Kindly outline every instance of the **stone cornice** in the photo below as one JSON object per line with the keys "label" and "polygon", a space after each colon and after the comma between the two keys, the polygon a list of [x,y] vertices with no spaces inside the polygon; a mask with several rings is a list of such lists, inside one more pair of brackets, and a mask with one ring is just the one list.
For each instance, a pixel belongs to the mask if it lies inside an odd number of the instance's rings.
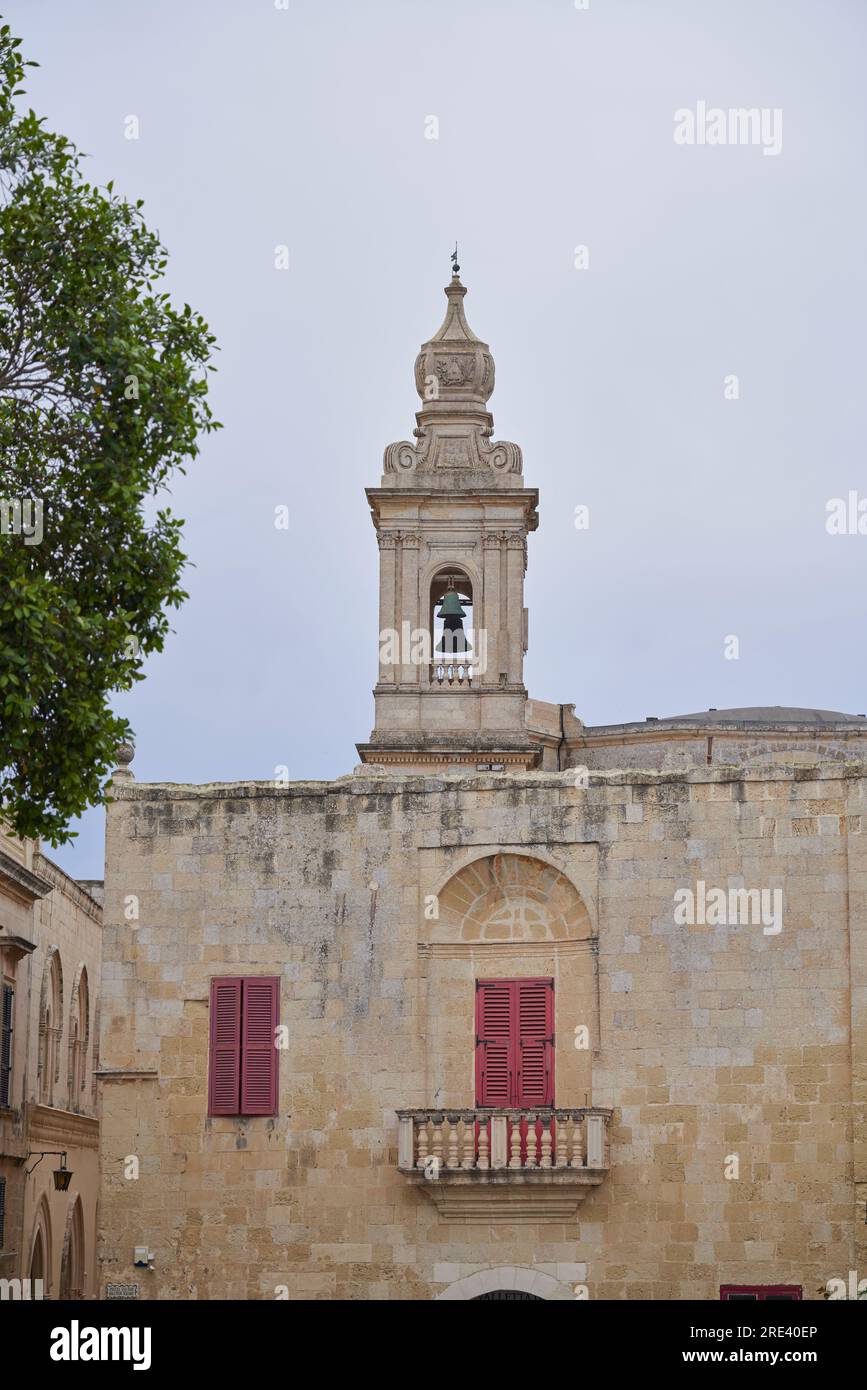
{"label": "stone cornice", "polygon": [[[31,904],[51,892],[53,885],[48,878],[26,868],[4,851],[0,850],[0,885],[15,898],[24,903]],[[41,856],[37,854],[34,858],[34,864],[41,860]]]}
{"label": "stone cornice", "polygon": [[[399,748],[384,748],[379,744],[365,745],[358,744],[357,748],[363,759],[384,766],[418,764],[439,766],[444,763],[451,765],[473,767],[481,763],[501,763],[517,770],[524,770],[537,759],[538,753],[532,745],[517,749],[507,749],[482,747],[475,749],[430,748],[418,750]],[[491,771],[491,769],[477,769],[481,771]]]}
{"label": "stone cornice", "polygon": [[[204,784],[132,783],[112,795],[116,802],[142,801],[147,802],[252,799],[294,799],[390,792],[403,796],[409,789],[420,794],[438,794],[446,787],[459,790],[509,792],[515,788],[575,791],[575,768],[557,772],[541,770],[498,773],[407,773],[366,765],[333,781],[302,781],[276,785],[272,782],[247,782]],[[867,778],[867,759],[835,762],[828,761],[794,767],[773,764],[745,767],[729,765],[667,769],[590,769],[590,788],[644,785],[821,781],[855,781]],[[485,749],[485,762],[494,756]]]}
{"label": "stone cornice", "polygon": [[486,489],[473,486],[465,488],[451,487],[446,491],[435,488],[414,488],[411,492],[405,488],[379,487],[367,487],[364,492],[371,505],[380,500],[391,499],[420,506],[425,502],[449,503],[454,499],[501,507],[504,500],[517,500],[531,504],[534,509],[538,506],[539,494],[538,488],[503,487]]}
{"label": "stone cornice", "polygon": [[34,863],[38,864],[40,872],[48,882],[50,889],[55,889],[71,900],[83,911],[95,921],[101,924],[102,918],[102,911],[98,903],[73,879],[39,851],[34,858]]}
{"label": "stone cornice", "polygon": [[469,955],[481,959],[504,956],[513,957],[516,953],[528,957],[566,956],[592,954],[598,952],[598,937],[580,938],[549,938],[539,941],[523,940],[515,943],[512,939],[417,943],[417,951],[420,959],[436,959],[465,960]]}
{"label": "stone cornice", "polygon": [[15,953],[16,957],[32,954],[36,949],[36,943],[17,935],[8,935],[0,930],[0,951]]}
{"label": "stone cornice", "polygon": [[94,1072],[94,1076],[101,1082],[115,1081],[159,1080],[159,1072],[155,1069],[133,1068],[103,1068]]}
{"label": "stone cornice", "polygon": [[99,1139],[99,1122],[96,1117],[45,1105],[38,1104],[27,1106],[27,1136],[30,1143],[56,1144],[73,1148],[97,1148]]}

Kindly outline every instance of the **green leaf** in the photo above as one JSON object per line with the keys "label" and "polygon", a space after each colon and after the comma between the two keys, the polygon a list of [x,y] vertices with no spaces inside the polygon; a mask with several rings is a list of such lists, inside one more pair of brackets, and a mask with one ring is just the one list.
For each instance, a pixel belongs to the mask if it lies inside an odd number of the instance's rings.
{"label": "green leaf", "polygon": [[[141,680],[144,655],[161,650],[169,630],[167,612],[187,599],[180,582],[187,561],[181,548],[182,522],[163,510],[150,520],[150,501],[198,453],[201,436],[217,428],[204,395],[216,344],[203,319],[187,305],[175,309],[166,292],[151,292],[167,266],[167,252],[134,205],[115,193],[113,180],[100,190],[81,177],[78,150],[69,140],[46,129],[44,119],[13,104],[28,66],[6,24],[0,30],[0,153],[9,197],[0,206],[0,470],[4,495],[43,502],[43,534],[38,544],[24,546],[22,536],[0,536],[0,813],[17,834],[58,844],[70,840],[69,820],[106,799],[106,778],[114,765],[116,744],[131,730],[111,709],[113,694]],[[16,363],[24,341],[43,387],[35,392]],[[138,377],[139,399],[126,399],[128,375]]]}

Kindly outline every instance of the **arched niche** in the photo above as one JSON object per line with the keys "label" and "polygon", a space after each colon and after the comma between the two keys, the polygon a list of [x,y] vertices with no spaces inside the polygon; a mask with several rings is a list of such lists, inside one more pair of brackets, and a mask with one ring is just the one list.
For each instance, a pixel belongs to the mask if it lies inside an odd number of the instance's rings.
{"label": "arched niche", "polygon": [[476,1104],[476,981],[553,979],[555,1028],[555,1105],[562,1108],[592,1104],[592,1050],[598,1043],[598,1013],[595,941],[589,912],[577,888],[559,868],[533,855],[506,850],[472,859],[453,872],[435,895],[437,914],[429,923],[431,935],[423,952],[426,962],[425,1054],[427,1065],[425,1105],[464,1108]]}

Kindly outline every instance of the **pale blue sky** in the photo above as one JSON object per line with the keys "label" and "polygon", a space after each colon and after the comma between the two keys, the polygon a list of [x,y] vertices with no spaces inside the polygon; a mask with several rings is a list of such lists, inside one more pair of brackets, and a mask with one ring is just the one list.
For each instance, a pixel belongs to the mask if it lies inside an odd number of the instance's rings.
{"label": "pale blue sky", "polygon": [[[202,781],[270,777],[281,763],[297,778],[328,778],[351,769],[372,725],[377,646],[377,552],[363,489],[379,482],[383,446],[412,434],[414,353],[441,322],[450,248],[458,237],[468,320],[496,356],[495,433],[522,445],[526,484],[541,488],[540,531],[530,540],[528,689],[539,699],[569,701],[590,724],[758,702],[864,711],[864,584],[867,538],[825,533],[826,500],[867,488],[864,465],[865,7],[858,1],[593,0],[583,13],[570,0],[292,1],[284,12],[268,0],[6,0],[1,9],[41,68],[32,75],[28,101],[91,155],[90,176],[139,198],[170,251],[168,289],[206,315],[221,344],[212,402],[225,427],[172,492],[185,519],[190,599],[163,654],[148,661],[147,680],[121,703],[137,730],[139,780]],[[776,158],[755,147],[680,147],[673,141],[674,111],[697,104],[781,108],[784,146]],[[54,856],[77,877],[102,876],[101,815],[90,814],[77,845]],[[289,533],[273,529],[274,506],[291,506]],[[591,506],[590,531],[574,530],[575,505]],[[273,269],[275,245],[290,246],[290,271]],[[724,400],[723,378],[739,375],[741,399]],[[576,244],[590,246],[590,269],[573,269]],[[723,659],[726,635],[739,635],[740,660]],[[440,140],[425,140],[425,117],[439,117]],[[126,116],[139,117],[140,139],[124,139]]]}

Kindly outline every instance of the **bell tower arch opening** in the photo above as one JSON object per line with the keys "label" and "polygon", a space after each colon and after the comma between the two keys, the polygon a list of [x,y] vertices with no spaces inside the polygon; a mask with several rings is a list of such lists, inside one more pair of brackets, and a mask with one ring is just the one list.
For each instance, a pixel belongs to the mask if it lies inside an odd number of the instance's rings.
{"label": "bell tower arch opening", "polygon": [[475,650],[473,612],[473,586],[471,578],[456,565],[440,570],[431,581],[428,622],[428,630],[431,635],[431,658],[430,681],[441,685],[445,682],[470,685],[479,674],[480,654]]}

